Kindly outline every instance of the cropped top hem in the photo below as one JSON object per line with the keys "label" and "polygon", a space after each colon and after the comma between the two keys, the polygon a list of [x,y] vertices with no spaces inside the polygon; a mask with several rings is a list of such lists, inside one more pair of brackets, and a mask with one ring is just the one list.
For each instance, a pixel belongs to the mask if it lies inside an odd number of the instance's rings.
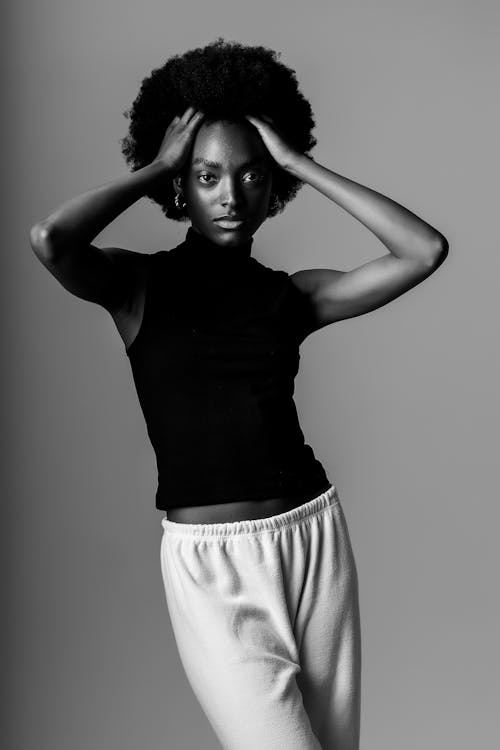
{"label": "cropped top hem", "polygon": [[156,510],[165,511],[176,508],[199,506],[207,506],[219,504],[238,502],[263,502],[271,498],[286,497],[302,497],[321,494],[332,485],[325,472],[314,481],[306,483],[300,486],[296,485],[283,486],[271,485],[253,489],[248,488],[242,489],[242,483],[233,489],[225,489],[217,494],[208,489],[199,491],[183,492],[181,497],[165,497],[158,491],[156,497]]}

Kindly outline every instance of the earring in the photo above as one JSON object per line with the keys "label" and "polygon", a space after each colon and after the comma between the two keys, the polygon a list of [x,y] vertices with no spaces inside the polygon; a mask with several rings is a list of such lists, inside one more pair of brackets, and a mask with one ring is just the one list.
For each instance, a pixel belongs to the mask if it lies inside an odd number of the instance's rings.
{"label": "earring", "polygon": [[178,210],[180,211],[184,209],[186,207],[187,203],[184,201],[181,206],[180,201],[181,193],[176,193],[174,200],[175,205]]}

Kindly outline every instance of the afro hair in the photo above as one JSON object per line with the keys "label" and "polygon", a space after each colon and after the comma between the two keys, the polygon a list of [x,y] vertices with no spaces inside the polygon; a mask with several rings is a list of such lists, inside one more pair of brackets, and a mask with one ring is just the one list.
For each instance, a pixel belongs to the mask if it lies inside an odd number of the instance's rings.
{"label": "afro hair", "polygon": [[[281,54],[262,46],[245,46],[236,42],[227,42],[220,36],[215,42],[169,58],[162,67],[153,69],[149,77],[143,80],[138,94],[130,109],[123,113],[130,122],[128,133],[121,141],[122,152],[129,167],[135,171],[149,164],[156,157],[167,127],[176,115],[181,116],[189,105],[204,112],[206,123],[222,120],[232,122],[241,121],[246,114],[256,115],[265,114],[273,118],[276,127],[297,151],[307,154],[318,142],[311,134],[315,124],[310,104],[300,92],[294,71],[277,60]],[[273,189],[276,199],[269,208],[268,217],[275,216],[294,197],[303,183],[275,164],[273,174]],[[160,206],[167,218],[181,221],[187,218],[187,211],[177,209],[174,203],[175,191],[170,180],[167,185],[150,189],[145,195]]]}

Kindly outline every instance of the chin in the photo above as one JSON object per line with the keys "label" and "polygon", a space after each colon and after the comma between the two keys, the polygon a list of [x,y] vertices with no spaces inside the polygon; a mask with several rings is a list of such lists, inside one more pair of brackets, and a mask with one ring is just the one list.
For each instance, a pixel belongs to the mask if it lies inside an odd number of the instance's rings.
{"label": "chin", "polygon": [[[235,246],[248,241],[253,235],[255,230],[252,231],[251,227],[245,227],[242,231],[230,230],[222,230],[217,226],[211,227],[211,226],[202,232],[202,233],[215,243],[224,246]],[[201,231],[198,228],[197,231]]]}

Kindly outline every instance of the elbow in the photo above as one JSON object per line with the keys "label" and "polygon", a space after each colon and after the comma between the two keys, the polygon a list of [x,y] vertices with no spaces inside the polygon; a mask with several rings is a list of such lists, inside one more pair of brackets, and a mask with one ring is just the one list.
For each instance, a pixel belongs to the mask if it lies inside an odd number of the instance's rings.
{"label": "elbow", "polygon": [[429,254],[427,263],[430,268],[435,269],[441,265],[447,257],[449,252],[449,245],[448,241],[444,235],[439,234],[436,240],[433,244],[432,250]]}
{"label": "elbow", "polygon": [[49,227],[45,221],[41,221],[31,227],[29,236],[31,248],[39,258],[43,257],[45,258],[50,256],[52,243],[52,234]]}

